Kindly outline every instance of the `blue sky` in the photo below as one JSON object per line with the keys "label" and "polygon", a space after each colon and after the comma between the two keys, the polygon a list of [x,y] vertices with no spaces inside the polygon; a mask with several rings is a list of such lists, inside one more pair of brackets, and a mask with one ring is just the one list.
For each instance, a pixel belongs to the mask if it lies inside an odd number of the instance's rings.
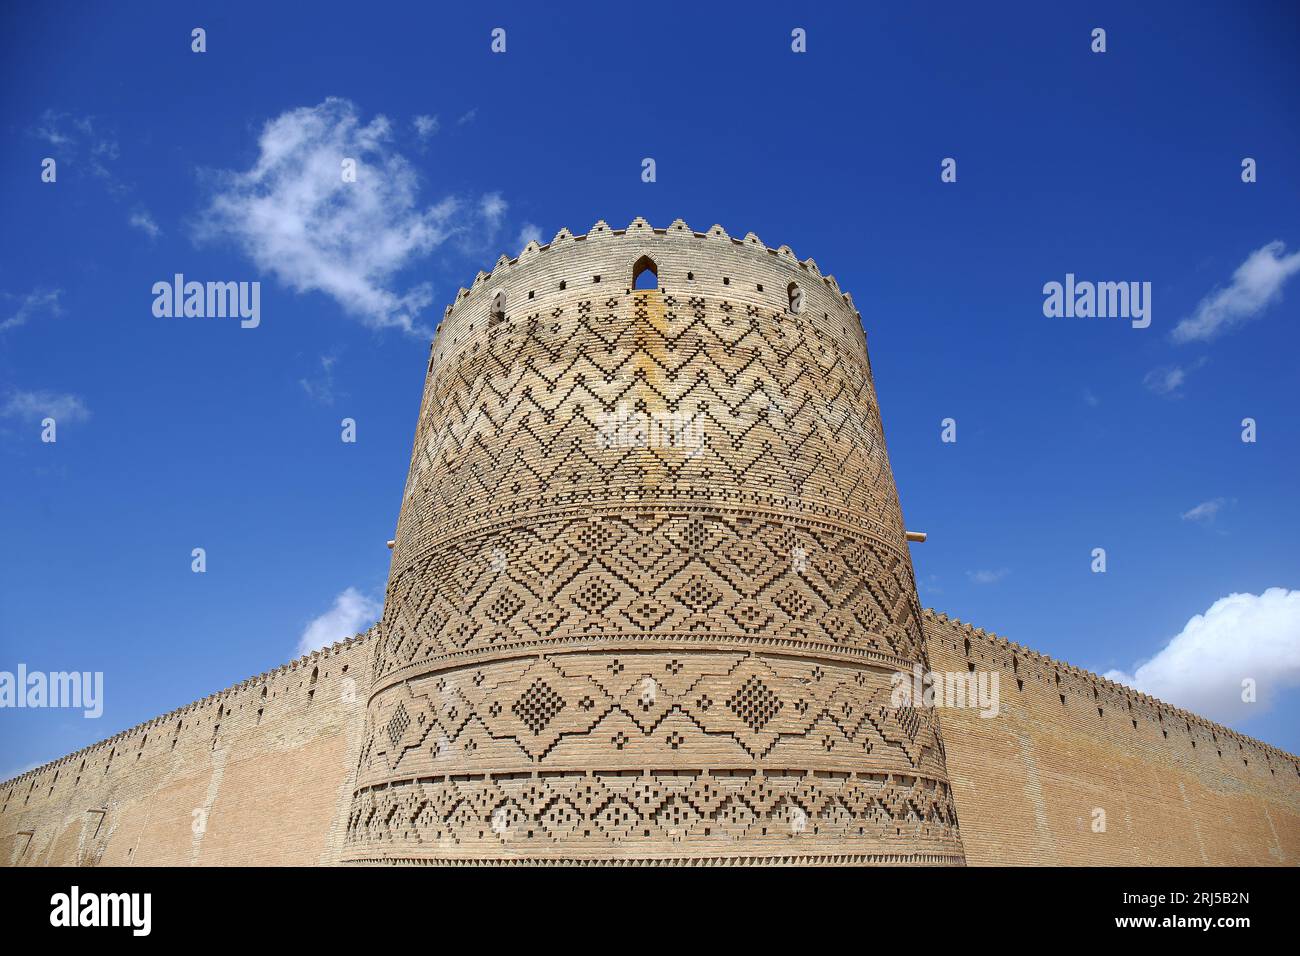
{"label": "blue sky", "polygon": [[[677,5],[584,7],[313,4],[309,14],[279,4],[174,4],[5,6],[0,35],[0,669],[104,671],[107,699],[98,721],[68,710],[0,710],[0,777],[53,758],[290,659],[300,647],[367,623],[381,600],[432,328],[457,288],[532,237],[644,218],[756,234],[832,272],[862,312],[907,524],[932,536],[913,551],[923,602],[1056,657],[1131,680],[1295,753],[1300,744],[1300,505],[1296,381],[1300,331],[1300,31],[1290,4],[1010,4],[993,11],[949,5]],[[260,324],[154,317],[152,285],[179,272],[194,280],[261,281]],[[1043,285],[1066,277],[1151,283],[1152,323],[1043,316]],[[386,174],[360,207],[294,188],[304,166],[348,146]],[[1246,708],[1231,698],[1242,675],[1257,678],[1260,702]],[[358,442],[339,441],[341,418],[357,420]],[[57,418],[57,443],[41,442],[41,418]],[[191,573],[192,548],[207,549],[207,573]],[[807,53],[791,52],[792,28],[807,29]],[[1107,30],[1107,52],[1090,52],[1092,28]],[[957,182],[939,181],[944,157],[957,159]],[[1242,158],[1257,160],[1258,182],[1242,183]],[[492,28],[506,29],[506,53],[490,52]],[[206,29],[207,52],[191,52],[192,28]],[[57,182],[41,182],[43,158],[57,160]],[[1257,420],[1258,441],[1241,442],[1244,417]],[[1090,571],[1095,547],[1106,548],[1107,573]],[[940,442],[940,421],[952,417],[958,441]],[[641,182],[644,157],[655,158],[657,182]]]}

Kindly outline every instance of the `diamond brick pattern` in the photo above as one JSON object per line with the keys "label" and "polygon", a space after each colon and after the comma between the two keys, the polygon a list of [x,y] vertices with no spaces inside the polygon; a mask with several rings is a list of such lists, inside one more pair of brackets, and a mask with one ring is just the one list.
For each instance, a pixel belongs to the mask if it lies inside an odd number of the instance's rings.
{"label": "diamond brick pattern", "polygon": [[400,705],[387,724],[386,731],[390,742],[395,748],[403,736],[410,723],[410,719],[404,707]]}
{"label": "diamond brick pattern", "polygon": [[[451,305],[434,340],[372,669],[372,692],[347,840],[350,860],[543,860],[558,852],[582,859],[808,858],[871,862],[961,862],[938,727],[930,713],[891,707],[888,675],[925,661],[921,617],[859,316],[831,280],[783,251],[673,227],[655,231],[640,221],[618,233],[599,223],[580,244],[566,234],[479,279]],[[632,267],[645,255],[655,264],[659,289],[632,290]],[[790,283],[803,289],[802,309],[791,311]],[[500,291],[509,305],[503,318],[489,314]]]}
{"label": "diamond brick pattern", "polygon": [[538,680],[516,701],[512,708],[513,713],[531,730],[534,735],[539,734],[564,707],[566,703],[544,681]]}
{"label": "diamond brick pattern", "polygon": [[728,706],[755,732],[761,731],[780,710],[783,705],[780,699],[757,677],[751,677],[749,681],[728,700]]}

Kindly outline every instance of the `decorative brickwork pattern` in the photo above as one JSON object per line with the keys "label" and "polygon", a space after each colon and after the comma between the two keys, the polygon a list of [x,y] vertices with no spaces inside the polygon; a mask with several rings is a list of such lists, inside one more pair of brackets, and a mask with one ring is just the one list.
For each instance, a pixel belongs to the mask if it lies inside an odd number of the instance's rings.
{"label": "decorative brickwork pattern", "polygon": [[[623,232],[597,227],[500,261],[449,307],[432,349],[382,621],[368,633],[295,661],[0,784],[0,865],[389,863],[676,864],[1289,864],[1300,862],[1300,759],[1209,721],[918,606],[859,318],[834,281],[789,251],[675,224],[658,232],[639,219]],[[891,707],[890,674],[929,664],[938,672],[997,671],[1001,711]],[[658,290],[633,290],[633,267],[657,272]]]}
{"label": "decorative brickwork pattern", "polygon": [[[889,674],[925,660],[920,614],[859,317],[833,283],[786,251],[674,225],[658,231],[639,220],[623,232],[599,224],[581,240],[563,233],[481,278],[450,307],[435,339],[398,530],[345,854],[354,860],[571,860],[810,859],[961,862],[961,847],[933,715],[890,707]],[[656,273],[658,289],[633,288],[637,269]]]}
{"label": "decorative brickwork pattern", "polygon": [[[737,859],[761,854],[881,855],[850,845],[866,837],[885,840],[891,852],[905,854],[915,833],[943,841],[956,825],[932,711],[890,708],[890,682],[872,669],[743,654],[715,655],[632,652],[532,657],[440,672],[391,688],[371,706],[385,733],[364,735],[359,781],[366,782],[348,822],[349,850],[385,860],[411,843],[438,849],[441,860],[524,855],[573,860],[617,855],[666,860],[687,851]],[[599,760],[597,768],[539,773],[537,767],[577,767]],[[688,769],[690,758],[721,770]],[[406,729],[394,740],[394,721]]]}

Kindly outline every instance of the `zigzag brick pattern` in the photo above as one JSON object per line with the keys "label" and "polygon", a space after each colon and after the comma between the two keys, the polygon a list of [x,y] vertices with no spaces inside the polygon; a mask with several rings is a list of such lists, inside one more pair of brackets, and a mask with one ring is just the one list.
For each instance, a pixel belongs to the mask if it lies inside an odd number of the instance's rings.
{"label": "zigzag brick pattern", "polygon": [[[673,225],[657,232],[638,219],[624,232],[598,227],[502,261],[456,298],[434,341],[383,621],[358,635],[0,782],[0,865],[411,863],[512,864],[998,864],[1294,865],[1300,857],[1300,759],[1228,728],[936,612],[919,613],[858,317],[833,280],[784,249]],[[889,674],[928,661],[937,672],[999,676],[1000,710],[891,708]],[[653,256],[660,289],[633,291],[630,265]]]}
{"label": "zigzag brick pattern", "polygon": [[[459,294],[435,336],[403,501],[346,836],[345,858],[367,862],[685,862],[695,860],[797,862],[960,863],[963,854],[934,714],[890,705],[890,674],[926,660],[920,612],[859,315],[831,279],[787,250],[674,224],[658,231],[639,219],[624,231],[599,224],[581,239],[563,231],[545,248],[534,243]],[[635,273],[656,272],[658,288],[635,288]]]}

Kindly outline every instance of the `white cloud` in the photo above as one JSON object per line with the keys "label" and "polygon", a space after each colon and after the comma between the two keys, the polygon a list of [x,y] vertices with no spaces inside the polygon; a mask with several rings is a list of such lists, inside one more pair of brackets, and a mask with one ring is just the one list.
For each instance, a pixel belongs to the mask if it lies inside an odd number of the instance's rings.
{"label": "white cloud", "polygon": [[971,582],[980,585],[987,585],[997,583],[1009,574],[1009,569],[1002,568],[1000,569],[985,569],[973,571],[967,571],[966,573]]}
{"label": "white cloud", "polygon": [[309,623],[302,633],[298,645],[298,655],[306,654],[352,636],[363,631],[378,618],[382,608],[379,603],[365,596],[353,587],[348,587],[336,597],[332,607]]}
{"label": "white cloud", "polygon": [[90,117],[45,110],[38,125],[31,133],[54,147],[54,156],[61,168],[65,164],[74,169],[84,164],[91,173],[102,181],[110,193],[121,196],[128,189],[108,166],[119,158],[120,150],[115,136],[96,128],[96,121]]}
{"label": "white cloud", "polygon": [[1211,524],[1226,503],[1226,498],[1216,498],[1201,503],[1181,514],[1181,519],[1185,521],[1194,521]]}
{"label": "white cloud", "polygon": [[457,124],[462,126],[474,121],[478,111],[476,106],[460,116],[457,120]]}
{"label": "white cloud", "polygon": [[61,289],[46,290],[36,289],[24,295],[6,294],[0,295],[6,302],[17,300],[16,309],[7,317],[0,321],[0,332],[24,325],[33,317],[42,312],[47,312],[51,315],[57,317],[63,313],[58,298],[63,294]]}
{"label": "white cloud", "polygon": [[1086,404],[1091,407],[1096,407],[1100,405],[1100,400],[1096,394],[1089,388],[1085,388],[1083,394],[1083,399]]}
{"label": "white cloud", "polygon": [[323,355],[319,357],[320,371],[315,377],[306,377],[299,379],[299,384],[311,399],[323,405],[332,405],[335,399],[335,393],[333,369],[338,360],[336,355]]}
{"label": "white cloud", "polygon": [[1300,271],[1300,252],[1284,255],[1285,244],[1280,241],[1273,241],[1250,254],[1234,273],[1231,284],[1226,288],[1218,289],[1203,298],[1191,316],[1180,321],[1171,334],[1174,341],[1182,343],[1209,340],[1226,331],[1257,316],[1270,304],[1281,298],[1282,287],[1291,276]]}
{"label": "white cloud", "polygon": [[156,238],[161,234],[161,230],[152,216],[147,210],[140,208],[131,213],[128,219],[130,225],[143,231],[151,238]]}
{"label": "white cloud", "polygon": [[1178,366],[1166,366],[1149,371],[1144,378],[1144,385],[1151,391],[1157,394],[1166,395],[1176,394],[1186,380],[1186,371]]}
{"label": "white cloud", "polygon": [[426,140],[439,132],[440,128],[440,122],[437,116],[431,115],[419,115],[414,118],[412,122],[418,136],[422,140]]}
{"label": "white cloud", "polygon": [[[1181,632],[1154,656],[1131,674],[1112,669],[1105,676],[1173,704],[1220,721],[1243,719],[1268,710],[1285,690],[1300,686],[1300,590],[1271,588],[1258,595],[1236,592],[1215,602],[1205,613],[1191,618]],[[1242,681],[1254,680],[1258,699],[1255,703],[1244,702]]]}
{"label": "white cloud", "polygon": [[1183,398],[1181,390],[1190,374],[1205,365],[1206,359],[1202,358],[1186,366],[1178,365],[1158,367],[1150,371],[1144,376],[1143,383],[1146,388],[1155,394],[1171,398]]}
{"label": "white cloud", "polygon": [[521,250],[530,242],[535,241],[541,244],[542,240],[542,233],[540,227],[530,222],[525,222],[521,228],[517,241],[517,247]]}
{"label": "white cloud", "polygon": [[81,398],[76,395],[46,391],[12,391],[0,408],[0,416],[32,421],[39,421],[47,417],[54,418],[58,424],[83,421],[90,417],[89,410]]}
{"label": "white cloud", "polygon": [[[381,114],[363,126],[355,105],[346,99],[331,98],[316,106],[293,109],[265,123],[259,141],[260,155],[252,167],[244,172],[224,171],[214,174],[215,193],[196,234],[198,238],[232,237],[260,271],[274,275],[298,292],[320,291],[334,298],[344,310],[373,328],[394,327],[426,337],[430,331],[418,324],[418,314],[432,302],[432,288],[423,282],[402,293],[393,289],[396,273],[456,235],[488,239],[498,223],[484,219],[501,199],[468,204],[450,196],[429,207],[418,203],[419,181],[412,164],[390,147],[391,125]],[[345,157],[358,160],[357,182],[343,182],[341,162]]]}
{"label": "white cloud", "polygon": [[161,229],[148,211],[142,208],[133,212],[127,220],[130,225],[143,231],[151,238],[157,238],[161,233]]}
{"label": "white cloud", "polygon": [[498,192],[485,194],[480,203],[480,211],[490,230],[494,232],[500,225],[508,209],[508,205]]}

